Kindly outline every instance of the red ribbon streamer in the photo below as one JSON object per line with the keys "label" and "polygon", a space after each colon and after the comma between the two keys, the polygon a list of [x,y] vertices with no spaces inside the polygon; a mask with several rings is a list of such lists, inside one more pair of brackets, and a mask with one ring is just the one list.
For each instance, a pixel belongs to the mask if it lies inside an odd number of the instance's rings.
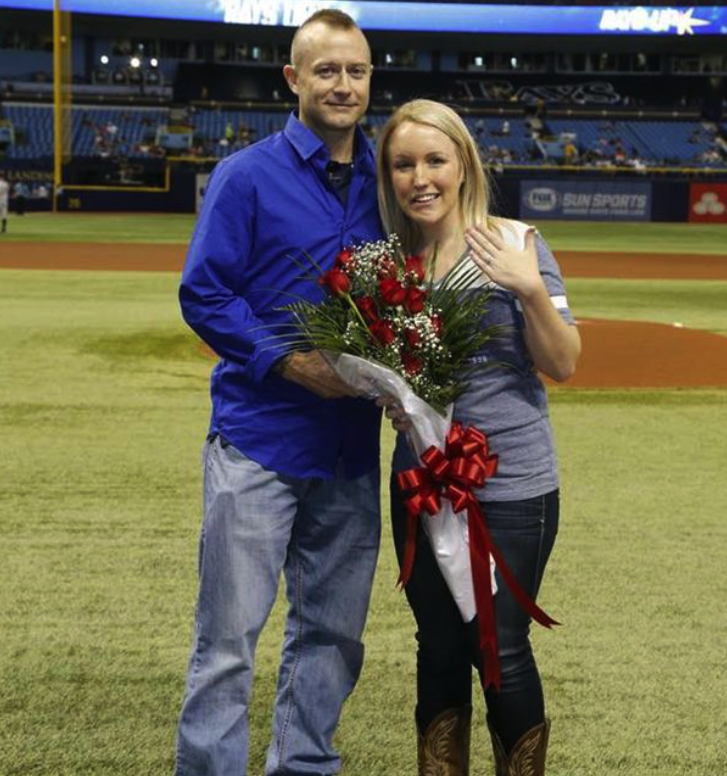
{"label": "red ribbon streamer", "polygon": [[[487,525],[485,515],[473,491],[484,486],[497,471],[498,455],[490,454],[486,435],[474,427],[464,428],[460,422],[454,422],[448,434],[444,451],[432,445],[420,456],[424,466],[411,468],[397,475],[397,481],[401,490],[406,493],[407,522],[404,555],[399,581],[402,586],[406,585],[411,575],[415,557],[417,527],[420,515],[423,511],[433,516],[439,512],[442,497],[449,499],[455,513],[467,509],[470,559],[476,608],[479,620],[479,641],[483,659],[483,685],[485,689],[491,684],[499,690],[500,676],[494,602],[489,559],[491,554],[503,580],[524,610],[537,622],[547,628],[558,623],[537,606],[521,587],[493,541]],[[484,569],[486,573],[477,573],[477,569]]]}

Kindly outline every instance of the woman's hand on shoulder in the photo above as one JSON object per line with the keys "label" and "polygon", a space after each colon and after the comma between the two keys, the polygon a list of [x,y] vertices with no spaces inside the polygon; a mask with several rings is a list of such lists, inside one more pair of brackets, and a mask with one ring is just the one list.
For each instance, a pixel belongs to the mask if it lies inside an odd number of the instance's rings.
{"label": "woman's hand on shoulder", "polygon": [[505,233],[507,229],[517,236],[517,231],[506,220],[499,229],[480,225],[466,231],[467,242],[471,249],[473,260],[493,282],[515,294],[521,303],[525,320],[524,337],[530,355],[537,369],[557,381],[567,380],[573,373],[581,350],[580,338],[576,328],[566,323],[555,308],[540,274],[534,227],[527,227],[524,236],[524,248],[511,247]]}
{"label": "woman's hand on shoulder", "polygon": [[523,249],[509,245],[502,231],[508,227],[506,222],[500,231],[492,225],[479,224],[465,231],[465,239],[469,247],[473,261],[491,281],[521,297],[525,298],[543,289],[543,282],[539,270],[534,227],[529,227],[525,233]]}

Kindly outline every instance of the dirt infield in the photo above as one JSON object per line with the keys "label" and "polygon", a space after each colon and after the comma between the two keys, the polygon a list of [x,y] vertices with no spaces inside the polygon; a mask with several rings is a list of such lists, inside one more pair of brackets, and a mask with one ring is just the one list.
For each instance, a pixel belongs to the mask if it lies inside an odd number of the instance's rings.
{"label": "dirt infield", "polygon": [[[579,326],[583,347],[576,374],[562,387],[598,389],[719,388],[727,387],[727,338],[713,333],[659,324],[634,321],[612,321],[597,319],[579,319]],[[201,343],[201,352],[210,359],[217,360],[219,356],[207,346]],[[550,385],[557,385],[546,377],[545,382]]]}
{"label": "dirt infield", "polygon": [[[577,374],[567,385],[574,388],[727,387],[727,338],[707,332],[653,323],[586,319],[579,322],[584,347]],[[0,267],[24,269],[99,270],[132,271],[180,271],[184,263],[185,246],[177,244],[128,244],[13,242],[0,243]],[[637,278],[727,280],[727,257],[704,255],[614,254],[560,251],[557,256],[566,277]]]}
{"label": "dirt infield", "polygon": [[688,388],[727,387],[727,337],[708,332],[655,323],[593,319],[579,319],[579,326],[583,347],[576,374],[566,385],[570,388],[660,388],[665,387]]}
{"label": "dirt infield", "polygon": [[43,242],[0,242],[0,267],[19,269],[104,270],[119,271],[181,271],[184,261],[186,246],[178,244],[159,244]]}
{"label": "dirt infield", "polygon": [[644,279],[668,279],[727,280],[727,256],[708,255],[638,253],[610,253],[558,251],[557,258],[565,277]]}
{"label": "dirt infield", "polygon": [[[0,267],[22,269],[106,270],[117,271],[181,271],[184,261],[186,246],[177,244],[59,243],[29,242],[0,242]],[[727,280],[727,256],[638,253],[613,253],[559,251],[557,256],[565,277],[590,277],[636,279],[714,279]]]}

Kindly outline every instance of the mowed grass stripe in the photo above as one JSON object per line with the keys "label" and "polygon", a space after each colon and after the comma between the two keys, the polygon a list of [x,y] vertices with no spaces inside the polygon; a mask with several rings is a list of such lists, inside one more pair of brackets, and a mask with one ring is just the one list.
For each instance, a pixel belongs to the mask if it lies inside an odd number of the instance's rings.
{"label": "mowed grass stripe", "polygon": [[[581,223],[576,222],[543,221],[536,224],[554,250],[606,252],[643,252],[693,255],[698,254],[727,255],[727,225],[654,223],[606,222]],[[191,214],[143,214],[31,213],[21,218],[11,215],[8,234],[0,237],[0,251],[3,243],[15,241],[126,243],[158,243],[187,244],[194,226],[195,216]]]}
{"label": "mowed grass stripe", "polygon": [[0,242],[0,251],[4,242],[22,241],[27,242],[62,242],[152,244],[166,243],[175,244],[186,244],[190,239],[196,217],[190,214],[122,213],[117,214],[51,213],[29,213],[22,217],[10,216],[7,233]]}
{"label": "mowed grass stripe", "polygon": [[681,325],[687,328],[700,329],[727,335],[727,281],[649,280],[633,280],[582,278],[567,278],[569,304],[577,318],[598,318],[616,320],[629,320]]}
{"label": "mowed grass stripe", "polygon": [[553,249],[589,252],[637,253],[641,252],[691,255],[704,254],[727,256],[727,224],[650,223],[612,222],[574,222],[545,221],[535,223]]}

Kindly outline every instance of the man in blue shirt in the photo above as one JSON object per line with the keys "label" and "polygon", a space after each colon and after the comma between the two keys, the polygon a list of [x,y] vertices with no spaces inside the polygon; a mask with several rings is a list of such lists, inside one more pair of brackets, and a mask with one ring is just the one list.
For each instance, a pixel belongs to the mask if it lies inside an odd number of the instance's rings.
{"label": "man in blue shirt", "polygon": [[298,297],[317,301],[323,291],[299,269],[305,251],[327,270],[345,245],[380,238],[373,156],[358,122],[368,107],[371,70],[370,50],[365,38],[350,16],[330,9],[316,13],[297,30],[284,76],[299,100],[298,116],[291,115],[285,129],[219,162],[211,177],[182,278],[180,297],[184,320],[221,356],[211,380],[212,419],[204,456],[204,518],[200,546],[200,585],[194,641],[178,732],[177,776],[241,776],[247,772],[248,714],[256,642],[275,601],[280,575],[284,574],[289,604],[266,775],[336,774],[341,760],[331,744],[344,701],[355,685],[363,660],[362,636],[380,538],[379,483],[379,411],[372,402],[352,397],[318,351],[292,352],[280,336],[290,316],[279,308]]}

